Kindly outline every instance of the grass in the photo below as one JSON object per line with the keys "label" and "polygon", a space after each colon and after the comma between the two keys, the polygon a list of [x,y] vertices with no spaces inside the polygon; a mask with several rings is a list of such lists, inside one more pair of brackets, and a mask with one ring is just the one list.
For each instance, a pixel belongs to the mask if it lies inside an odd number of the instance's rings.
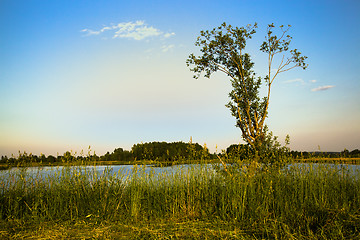
{"label": "grass", "polygon": [[253,163],[232,169],[232,175],[218,173],[208,166],[186,169],[175,172],[164,172],[156,175],[154,171],[147,172],[143,166],[134,167],[131,179],[126,172],[120,171],[115,173],[108,169],[101,175],[96,171],[80,167],[64,167],[54,174],[45,177],[39,172],[30,176],[25,170],[0,176],[0,238],[7,239],[193,239],[359,239],[360,231],[360,173],[352,174],[346,167],[336,168],[325,165],[297,165],[282,171],[275,168],[262,169],[258,164]]}
{"label": "grass", "polygon": [[125,224],[121,222],[103,222],[99,224],[84,221],[72,222],[52,223],[50,227],[47,223],[33,224],[17,223],[7,224],[8,230],[0,232],[0,239],[250,239],[256,239],[256,235],[252,234],[251,231],[247,231],[239,228],[238,224],[231,223],[224,221],[217,220],[213,221],[204,221],[196,220],[194,221],[188,221],[176,222],[172,221],[168,222],[146,223],[142,222],[135,224]]}
{"label": "grass", "polygon": [[335,158],[317,157],[310,157],[312,158],[304,159],[297,159],[298,162],[323,163],[341,164],[345,164],[360,165],[360,158]]}
{"label": "grass", "polygon": [[14,164],[4,163],[0,163],[0,170],[7,170],[14,167],[22,167],[26,168],[31,167],[45,167],[70,166],[90,166],[99,165],[103,166],[105,165],[109,166],[118,165],[147,165],[160,166],[160,167],[164,166],[168,166],[186,164],[214,163],[218,161],[217,159],[195,160],[191,159],[187,159],[172,161],[166,161],[144,160],[118,161],[103,161],[99,160],[95,161],[90,159],[90,160],[86,159],[85,161],[81,161],[63,162],[59,161],[55,162],[21,162]]}

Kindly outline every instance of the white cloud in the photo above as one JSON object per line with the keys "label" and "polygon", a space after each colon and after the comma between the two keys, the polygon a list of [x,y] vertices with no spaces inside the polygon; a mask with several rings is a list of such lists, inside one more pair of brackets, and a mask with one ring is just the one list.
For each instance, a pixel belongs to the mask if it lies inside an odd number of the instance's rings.
{"label": "white cloud", "polygon": [[284,81],[284,83],[299,83],[304,84],[304,81],[302,79],[298,78],[296,79],[295,79]]}
{"label": "white cloud", "polygon": [[168,38],[175,35],[175,34],[173,31],[172,33],[167,33],[163,35],[165,36],[163,37]]}
{"label": "white cloud", "polygon": [[128,38],[136,40],[142,40],[146,38],[160,36],[168,38],[176,34],[174,33],[165,33],[158,29],[152,26],[148,26],[144,21],[137,21],[135,22],[124,22],[112,25],[113,26],[106,26],[99,30],[84,29],[80,31],[88,34],[85,36],[98,35],[103,33],[106,31],[111,32],[113,38]]}
{"label": "white cloud", "polygon": [[162,52],[166,52],[174,48],[176,46],[172,44],[170,45],[164,45],[161,47],[162,51]]}
{"label": "white cloud", "polygon": [[322,86],[312,89],[311,91],[315,92],[318,91],[322,91],[327,90],[336,86],[332,85],[328,85],[326,86]]}
{"label": "white cloud", "polygon": [[311,83],[316,83],[318,81],[316,80],[310,80]]}
{"label": "white cloud", "polygon": [[148,27],[144,26],[144,27],[137,28],[131,31],[117,31],[113,38],[131,38],[137,40],[142,40],[148,37],[157,36],[158,36],[162,33],[159,30],[152,27]]}
{"label": "white cloud", "polygon": [[95,31],[87,29],[84,29],[80,31],[83,32],[87,33],[86,36],[95,35],[101,34],[100,33],[100,31]]}

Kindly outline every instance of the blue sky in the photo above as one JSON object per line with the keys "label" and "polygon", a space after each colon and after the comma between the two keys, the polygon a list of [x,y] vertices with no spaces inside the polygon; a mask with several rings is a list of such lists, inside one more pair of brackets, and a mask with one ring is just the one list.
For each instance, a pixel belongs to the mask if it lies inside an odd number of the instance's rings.
{"label": "blue sky", "polygon": [[234,126],[235,120],[225,106],[231,87],[229,79],[220,73],[209,79],[201,78],[195,81],[185,63],[189,54],[200,52],[194,43],[200,31],[215,28],[223,22],[240,27],[257,21],[259,27],[256,35],[248,44],[247,50],[255,61],[255,71],[263,77],[266,70],[266,57],[258,49],[264,38],[267,24],[291,24],[292,46],[308,57],[309,68],[305,71],[298,69],[279,75],[274,83],[267,122],[271,130],[283,140],[286,134],[290,134],[292,150],[311,151],[317,150],[334,151],[360,149],[360,51],[358,47],[360,40],[360,2],[355,0],[337,1],[154,1],[72,1],[68,0],[36,1],[1,0],[0,7],[0,155],[16,155],[19,150],[39,154],[61,154],[68,150],[79,151],[89,146],[99,154],[121,147],[129,150],[133,144],[152,141],[189,141],[191,136],[196,143],[207,144],[211,151],[224,149],[231,144],[242,142],[240,130]]}

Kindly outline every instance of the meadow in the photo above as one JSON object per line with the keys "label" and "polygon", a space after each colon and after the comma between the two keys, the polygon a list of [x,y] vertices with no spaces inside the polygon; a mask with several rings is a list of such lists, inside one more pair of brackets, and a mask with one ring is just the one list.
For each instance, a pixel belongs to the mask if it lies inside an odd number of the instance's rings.
{"label": "meadow", "polygon": [[114,173],[109,166],[100,175],[96,168],[90,169],[79,166],[66,166],[47,176],[42,175],[40,170],[30,175],[25,169],[15,172],[8,171],[0,176],[0,239],[7,239],[360,239],[360,171],[353,172],[344,165],[338,167],[322,164],[294,164],[289,167],[281,168],[261,165],[255,162],[244,162],[237,165],[229,165],[226,169],[210,164],[196,165],[175,171],[157,172],[145,170],[145,166],[135,166],[130,173],[122,170]]}

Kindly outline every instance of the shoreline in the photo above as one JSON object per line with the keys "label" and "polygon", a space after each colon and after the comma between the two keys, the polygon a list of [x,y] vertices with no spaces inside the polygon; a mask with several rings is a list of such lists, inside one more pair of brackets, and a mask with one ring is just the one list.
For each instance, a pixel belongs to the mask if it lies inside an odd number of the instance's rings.
{"label": "shoreline", "polygon": [[[208,160],[186,160],[169,162],[160,162],[153,160],[129,161],[84,161],[64,162],[42,163],[43,162],[21,163],[16,165],[0,163],[0,170],[5,170],[16,167],[45,167],[68,166],[86,166],[109,165],[107,166],[115,165],[113,166],[120,165],[152,165],[158,167],[163,167],[175,165],[188,164],[195,164],[204,163],[206,164],[219,162],[219,159],[212,159]],[[360,158],[311,158],[307,159],[293,159],[293,162],[308,163],[322,163],[339,164],[360,165]]]}

